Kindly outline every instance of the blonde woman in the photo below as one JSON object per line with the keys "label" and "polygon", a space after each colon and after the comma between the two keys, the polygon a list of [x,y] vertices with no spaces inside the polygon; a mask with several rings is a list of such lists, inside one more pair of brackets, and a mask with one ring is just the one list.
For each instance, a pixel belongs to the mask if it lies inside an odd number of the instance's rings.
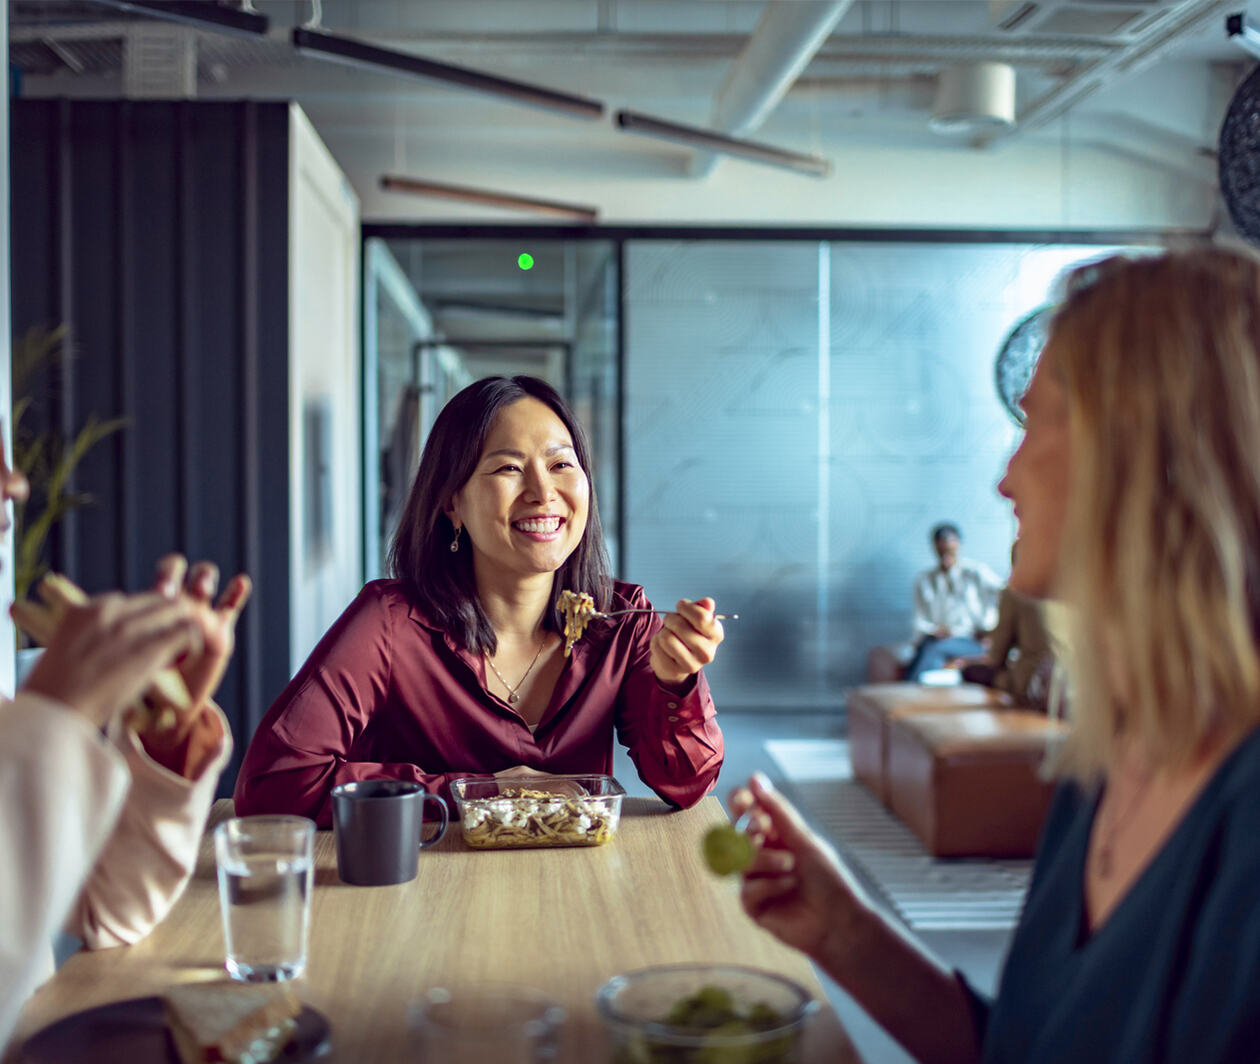
{"label": "blonde woman", "polygon": [[1045,828],[1030,890],[994,1000],[987,1000],[878,913],[838,861],[762,778],[733,798],[737,812],[755,806],[762,845],[743,886],[744,907],[762,926],[815,958],[921,1061],[1049,1062],[1254,1061],[1260,1049],[1260,650],[1260,269],[1250,257],[1220,250],[1201,250],[1153,258],[1113,259],[1075,272],[1026,400],[1027,433],[999,488],[1015,505],[1021,547],[1011,581],[1017,592],[1066,600],[1074,616],[1075,723],[1058,768],[1064,776]]}

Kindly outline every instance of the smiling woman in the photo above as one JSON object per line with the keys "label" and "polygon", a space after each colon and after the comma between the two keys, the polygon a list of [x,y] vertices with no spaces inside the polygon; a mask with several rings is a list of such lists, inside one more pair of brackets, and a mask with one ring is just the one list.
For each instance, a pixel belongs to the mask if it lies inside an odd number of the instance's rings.
{"label": "smiling woman", "polygon": [[329,791],[340,782],[383,777],[418,781],[449,800],[448,783],[459,775],[605,773],[611,770],[613,735],[628,748],[642,779],[672,806],[689,807],[713,788],[724,749],[703,667],[711,661],[724,635],[712,600],[682,601],[663,620],[647,612],[593,622],[570,656],[564,655],[560,598],[564,591],[590,596],[596,610],[651,609],[642,588],[611,579],[591,477],[591,459],[584,432],[563,400],[548,384],[529,376],[476,381],[450,400],[434,424],[390,551],[391,579],[370,582],[324,638],[266,715],[246,755],[235,793],[238,813],[296,812],[330,823]]}

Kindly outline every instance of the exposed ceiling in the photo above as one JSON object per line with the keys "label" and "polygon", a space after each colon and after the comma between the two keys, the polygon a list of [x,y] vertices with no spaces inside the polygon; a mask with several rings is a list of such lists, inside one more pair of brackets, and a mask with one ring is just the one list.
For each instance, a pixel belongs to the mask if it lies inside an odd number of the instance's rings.
{"label": "exposed ceiling", "polygon": [[[1176,144],[1187,169],[1211,147],[1214,130],[1207,119],[1199,130],[1106,104],[1105,90],[1162,63],[1242,64],[1246,56],[1224,38],[1224,14],[1260,4],[1207,0],[789,0],[328,0],[254,0],[253,8],[272,21],[267,37],[250,39],[184,29],[85,0],[10,0],[10,57],[26,94],[296,98],[357,183],[385,169],[425,177],[424,160],[474,144],[522,176],[517,192],[530,194],[530,179],[561,159],[567,172],[593,180],[663,172],[704,182],[713,162],[697,151],[617,133],[611,121],[590,124],[445,85],[334,63],[293,50],[291,28],[314,21],[321,29],[418,55],[601,100],[611,113],[624,108],[832,159],[836,141],[930,143],[929,121],[940,73],[953,64],[982,61],[1009,63],[1015,70],[1015,124],[972,132],[964,143],[1031,136],[1065,114],[1091,110],[1102,140],[1112,136],[1107,124],[1127,124],[1126,135],[1147,143]],[[800,29],[803,11],[816,25]],[[188,9],[212,0],[183,0]]]}
{"label": "exposed ceiling", "polygon": [[[1225,13],[1245,9],[1260,17],[1260,0],[833,0],[410,0],[254,0],[253,7],[271,20],[268,36],[251,39],[177,27],[89,0],[10,0],[10,58],[25,94],[297,99],[365,197],[385,171],[450,180],[452,170],[467,185],[545,197],[557,170],[579,179],[578,195],[596,202],[600,181],[661,177],[688,184],[708,182],[717,156],[618,133],[609,118],[589,123],[443,84],[329,62],[294,50],[290,31],[306,24],[393,49],[603,101],[609,114],[624,108],[836,160],[852,144],[940,145],[956,152],[997,136],[1005,143],[1050,136],[1057,118],[1075,116],[1076,136],[1210,184],[1216,113],[1177,118],[1159,99],[1117,102],[1116,89],[1159,64],[1219,64],[1227,87],[1249,60],[1224,36]],[[569,335],[588,278],[601,276],[603,257],[575,266],[572,247],[550,247],[527,277],[515,267],[516,245],[475,247],[431,241],[424,249],[393,248],[403,268],[420,287],[442,336],[548,340]],[[1015,124],[949,140],[928,130],[941,71],[968,61],[1007,63],[1015,72]],[[189,10],[209,0],[183,0]]]}

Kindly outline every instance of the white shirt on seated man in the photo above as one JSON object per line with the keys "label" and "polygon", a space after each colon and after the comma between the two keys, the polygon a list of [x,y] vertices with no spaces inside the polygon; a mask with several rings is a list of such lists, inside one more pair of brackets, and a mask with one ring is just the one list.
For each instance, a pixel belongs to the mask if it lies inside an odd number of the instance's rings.
{"label": "white shirt on seated man", "polygon": [[942,523],[932,528],[931,541],[938,560],[937,565],[921,574],[915,582],[913,627],[916,647],[906,670],[906,679],[917,680],[926,672],[943,668],[951,659],[981,655],[985,649],[980,639],[995,625],[1001,581],[987,566],[960,557],[961,533],[953,523]]}

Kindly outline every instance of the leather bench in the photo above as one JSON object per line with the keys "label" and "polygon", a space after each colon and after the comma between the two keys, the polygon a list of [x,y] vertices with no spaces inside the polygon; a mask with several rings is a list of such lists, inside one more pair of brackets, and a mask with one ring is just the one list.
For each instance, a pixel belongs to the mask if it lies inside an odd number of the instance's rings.
{"label": "leather bench", "polygon": [[889,721],[908,714],[955,712],[981,708],[1007,708],[1015,705],[1009,695],[990,688],[969,684],[947,687],[934,687],[911,683],[881,683],[862,686],[849,690],[846,701],[851,758],[854,775],[885,805],[889,804],[887,771]]}
{"label": "leather bench", "polygon": [[1063,734],[1064,725],[1038,712],[1019,709],[973,709],[950,713],[905,713],[888,720],[887,783],[890,809],[910,827],[934,856],[1032,857],[1055,785],[1041,777],[1041,770],[1048,747]]}

